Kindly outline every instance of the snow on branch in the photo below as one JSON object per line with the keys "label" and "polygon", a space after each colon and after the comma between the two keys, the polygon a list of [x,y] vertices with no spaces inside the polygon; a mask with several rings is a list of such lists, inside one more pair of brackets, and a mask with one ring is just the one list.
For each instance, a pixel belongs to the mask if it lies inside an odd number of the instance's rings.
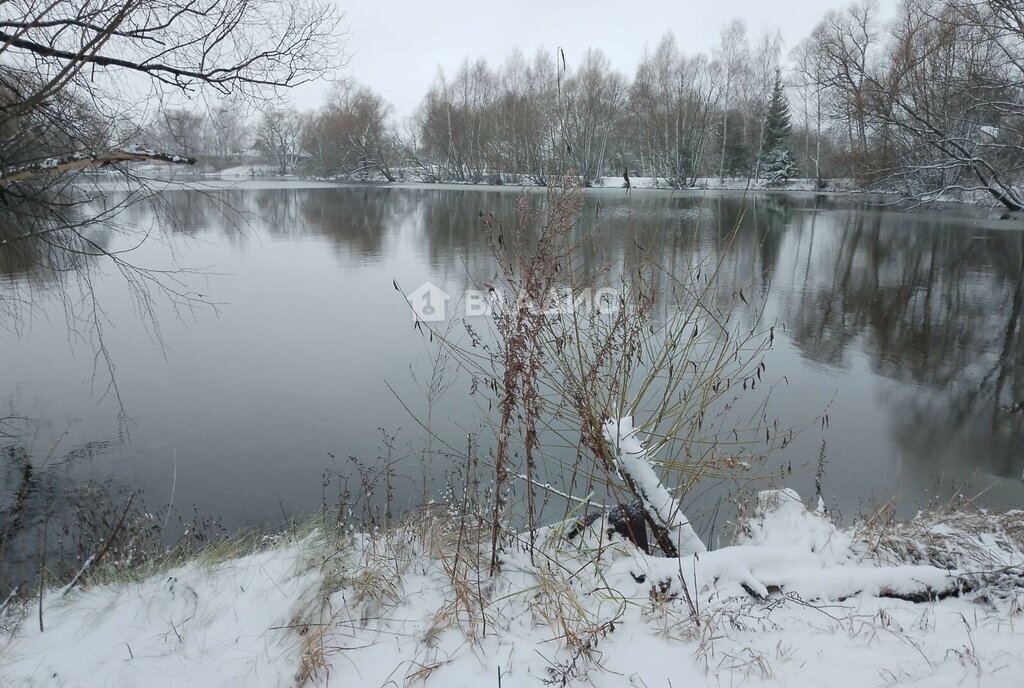
{"label": "snow on branch", "polygon": [[196,158],[140,148],[131,148],[93,153],[84,151],[57,157],[53,157],[37,162],[11,167],[0,172],[0,186],[26,181],[41,176],[54,175],[91,168],[100,168],[115,164],[129,162],[155,161],[176,164],[194,165]]}
{"label": "snow on branch", "polygon": [[833,565],[825,558],[801,548],[755,545],[737,545],[678,560],[637,555],[633,560],[622,559],[615,562],[607,573],[610,582],[628,586],[630,580],[656,588],[666,595],[688,594],[728,597],[750,595],[763,599],[773,593],[794,594],[805,600],[842,600],[859,595],[896,598],[914,602],[921,602],[956,595],[970,587],[969,583],[953,572],[926,565],[877,566],[866,564]]}
{"label": "snow on branch", "polygon": [[930,565],[890,565],[870,557],[846,531],[842,531],[822,512],[808,510],[794,489],[767,490],[759,494],[754,516],[742,526],[736,545],[709,552],[672,496],[659,479],[630,416],[603,423],[602,434],[611,447],[619,473],[640,500],[650,525],[663,533],[658,542],[669,556],[655,557],[638,550],[615,561],[607,571],[608,579],[623,585],[651,586],[661,595],[751,595],[763,599],[776,592],[798,594],[801,598],[839,600],[858,595],[890,597],[916,602],[956,595],[974,586],[961,571]]}
{"label": "snow on branch", "polygon": [[822,513],[806,510],[796,491],[785,489],[761,492],[755,514],[746,524],[735,545],[673,559],[649,556],[636,551],[615,561],[606,573],[610,584],[629,587],[634,584],[646,586],[664,596],[700,595],[703,599],[751,596],[764,599],[774,593],[797,595],[804,600],[841,600],[860,595],[896,598],[913,602],[922,602],[957,595],[974,587],[971,580],[960,571],[929,565],[895,563],[891,565],[866,555],[847,533],[841,531]]}
{"label": "snow on branch", "polygon": [[626,479],[636,488],[637,495],[649,517],[664,531],[679,557],[706,552],[707,548],[696,533],[675,500],[661,482],[648,459],[647,451],[638,437],[631,416],[607,421],[603,425],[603,437],[613,448],[617,466]]}

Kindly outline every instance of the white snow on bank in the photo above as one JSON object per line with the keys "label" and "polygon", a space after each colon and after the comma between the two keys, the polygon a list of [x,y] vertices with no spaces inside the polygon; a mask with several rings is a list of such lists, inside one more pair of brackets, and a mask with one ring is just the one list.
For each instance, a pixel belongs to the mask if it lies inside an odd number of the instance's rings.
{"label": "white snow on bank", "polygon": [[[693,184],[681,190],[729,190],[733,191],[756,190],[795,191],[817,191],[826,192],[851,191],[857,188],[852,180],[842,179],[825,179],[825,187],[820,187],[816,179],[792,179],[782,182],[770,182],[764,179],[706,177],[693,180]],[[650,189],[654,188],[667,189],[673,188],[668,179],[651,177],[630,177],[630,187],[636,189]],[[622,176],[600,177],[595,186],[599,188],[625,188],[625,181]]]}
{"label": "white snow on bank", "polygon": [[256,176],[262,176],[275,175],[276,171],[274,167],[270,165],[260,164],[246,164],[222,169],[215,172],[207,172],[206,176],[225,178],[248,178]]}
{"label": "white snow on bank", "polygon": [[[1024,671],[1024,596],[1017,587],[917,603],[874,595],[955,591],[959,573],[918,563],[909,567],[868,552],[861,534],[837,529],[824,514],[807,510],[795,491],[764,492],[734,546],[673,559],[648,556],[609,534],[602,520],[582,532],[572,522],[541,530],[532,553],[523,540],[505,543],[500,574],[490,576],[488,539],[443,515],[424,514],[391,531],[334,539],[315,535],[246,557],[212,565],[190,564],[142,582],[48,593],[44,607],[45,632],[40,634],[33,606],[10,638],[0,638],[0,685],[5,686],[380,686],[496,686],[500,686],[585,685],[598,687],[779,686],[1018,686]],[[1018,544],[999,546],[1011,568],[1024,566]],[[957,534],[947,523],[948,536],[986,543],[1002,540],[975,531]],[[957,546],[959,566],[976,566],[970,549]]]}
{"label": "white snow on bank", "polygon": [[798,493],[791,489],[765,491],[759,494],[754,517],[748,521],[738,543],[785,548],[795,548],[821,555],[828,564],[844,564],[850,562],[852,541],[848,535],[839,531],[830,519],[825,517],[821,510],[811,511],[805,507]]}
{"label": "white snow on bank", "polygon": [[102,586],[61,596],[56,589],[46,596],[43,609],[44,633],[39,630],[37,609],[33,607],[12,638],[0,640],[0,686],[129,686],[202,688],[207,686],[274,687],[290,684],[298,668],[300,637],[289,625],[309,604],[320,580],[320,567],[310,567],[306,555],[314,545],[313,539],[211,566],[191,563],[140,583]]}

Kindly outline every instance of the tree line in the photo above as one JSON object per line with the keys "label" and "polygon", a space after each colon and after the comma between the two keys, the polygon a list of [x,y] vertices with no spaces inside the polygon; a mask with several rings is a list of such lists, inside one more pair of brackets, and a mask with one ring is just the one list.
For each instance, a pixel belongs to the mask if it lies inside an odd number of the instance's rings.
{"label": "tree line", "polygon": [[[682,50],[671,32],[642,54],[632,75],[618,73],[598,47],[573,56],[557,48],[526,55],[517,49],[497,64],[468,58],[452,73],[439,70],[412,116],[401,119],[374,89],[351,80],[333,85],[323,107],[303,113],[280,100],[262,103],[255,117],[229,93],[240,81],[258,90],[266,79],[256,72],[219,83],[219,72],[194,75],[182,67],[154,73],[144,54],[125,66],[106,54],[73,61],[60,49],[65,39],[30,21],[32,10],[0,24],[0,42],[37,62],[0,70],[4,175],[33,173],[17,166],[66,151],[127,146],[128,142],[221,166],[257,161],[273,173],[366,179],[543,184],[570,169],[591,185],[602,177],[653,178],[661,185],[683,189],[712,178],[773,181],[802,176],[823,186],[838,178],[927,200],[950,194],[983,195],[1014,210],[1024,207],[1020,178],[1024,102],[1024,4],[1016,0],[903,0],[892,19],[883,22],[874,0],[861,0],[844,9],[827,13],[808,36],[794,46],[784,46],[777,31],[754,36],[740,19],[725,25],[713,50],[693,55]],[[158,85],[188,94],[189,80],[205,82],[214,98],[208,106],[162,107],[143,116],[111,108],[118,101],[99,98],[83,67],[139,71]],[[320,7],[263,0],[278,13],[307,11],[305,30],[292,29],[295,45],[321,45],[333,28]],[[145,46],[148,33],[120,28],[120,15],[86,5],[70,26],[109,22],[105,40]],[[61,63],[76,64],[76,89],[61,88]],[[230,25],[231,19],[211,0],[203,21]],[[185,62],[200,47],[184,39],[180,47]],[[83,29],[82,46],[93,38]]]}
{"label": "tree line", "polygon": [[706,54],[686,54],[670,32],[642,56],[632,76],[617,73],[601,50],[592,47],[573,60],[561,50],[539,51],[530,58],[516,49],[498,65],[467,58],[453,74],[439,69],[413,116],[399,122],[388,103],[368,87],[351,82],[334,87],[324,107],[305,114],[286,108],[266,112],[252,124],[250,138],[279,172],[298,171],[314,175],[438,181],[545,184],[550,176],[572,168],[590,185],[603,176],[653,177],[666,186],[685,189],[703,178],[781,179],[801,176],[825,184],[839,177],[926,200],[950,193],[981,193],[1015,210],[1024,206],[1024,194],[1018,187],[1024,140],[1024,5],[1016,0],[904,0],[891,21],[883,22],[874,0],[865,0],[825,15],[808,37],[786,52],[777,31],[753,37],[740,19],[723,27],[717,47]]}

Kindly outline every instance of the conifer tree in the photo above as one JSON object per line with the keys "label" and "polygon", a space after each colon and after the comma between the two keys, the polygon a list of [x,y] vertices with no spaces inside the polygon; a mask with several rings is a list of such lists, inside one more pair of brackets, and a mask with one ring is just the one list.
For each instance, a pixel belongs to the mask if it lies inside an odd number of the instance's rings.
{"label": "conifer tree", "polygon": [[763,146],[762,150],[766,153],[778,148],[785,146],[792,129],[788,100],[783,89],[781,71],[777,71],[776,78],[767,113]]}
{"label": "conifer tree", "polygon": [[766,117],[764,139],[762,146],[761,173],[770,181],[786,180],[798,175],[796,163],[787,145],[792,129],[788,101],[783,89],[781,71],[777,71],[776,78]]}

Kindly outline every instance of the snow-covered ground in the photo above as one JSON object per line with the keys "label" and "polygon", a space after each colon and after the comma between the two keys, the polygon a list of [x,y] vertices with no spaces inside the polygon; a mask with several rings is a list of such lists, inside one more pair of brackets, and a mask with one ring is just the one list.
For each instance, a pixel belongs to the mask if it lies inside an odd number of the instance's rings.
{"label": "snow-covered ground", "polygon": [[[489,574],[489,542],[483,528],[464,528],[445,512],[426,512],[387,532],[336,537],[319,532],[289,536],[255,553],[217,562],[198,560],[138,581],[81,586],[64,597],[56,590],[44,594],[41,633],[36,600],[18,607],[20,622],[0,639],[0,686],[17,686],[399,686],[715,686],[1019,686],[1024,670],[1024,595],[1020,589],[1024,513],[923,518],[911,523],[838,530],[820,510],[807,510],[793,491],[763,492],[751,518],[740,526],[735,546],[674,559],[650,556],[607,532],[600,520],[584,531],[571,522],[539,531],[532,554],[524,539],[506,542],[498,574]],[[928,564],[946,560],[949,570]]]}
{"label": "snow-covered ground", "polygon": [[249,178],[255,176],[261,176],[276,175],[276,170],[273,166],[264,164],[245,164],[206,173],[206,176],[225,178]]}
{"label": "snow-covered ground", "polygon": [[[706,177],[696,179],[692,185],[683,189],[673,188],[667,179],[651,177],[630,177],[630,188],[635,190],[698,191],[727,191],[796,192],[870,194],[914,199],[906,190],[893,186],[879,186],[866,191],[851,179],[838,178],[828,179],[821,186],[816,179],[796,178],[784,181],[770,181],[763,179]],[[424,180],[422,170],[397,168],[393,172],[398,181],[389,183],[380,173],[369,172],[357,175],[336,175],[328,178],[305,175],[279,175],[272,165],[248,164],[200,174],[207,177],[225,179],[264,177],[301,182],[308,180],[380,184],[393,184],[403,188],[440,185],[459,188],[508,188],[512,189],[543,188],[521,176],[492,174],[487,179],[503,178],[500,186],[484,182],[430,181]],[[995,205],[991,195],[983,192],[963,192],[946,191],[929,194],[923,192],[915,197],[917,202],[965,203],[988,206]],[[622,176],[606,176],[598,178],[592,189],[625,189],[625,182]],[[138,165],[132,169],[160,178],[167,175],[165,167]]]}
{"label": "snow-covered ground", "polygon": [[[687,190],[754,190],[835,192],[856,190],[856,187],[852,180],[838,179],[827,179],[824,187],[819,187],[816,179],[792,179],[782,182],[769,182],[765,179],[727,178],[710,177],[696,179],[694,184]],[[650,177],[630,177],[630,187],[637,189],[650,189],[654,188],[667,189],[672,188],[666,179]],[[624,188],[625,182],[623,177],[601,177],[595,186],[601,188]]]}

